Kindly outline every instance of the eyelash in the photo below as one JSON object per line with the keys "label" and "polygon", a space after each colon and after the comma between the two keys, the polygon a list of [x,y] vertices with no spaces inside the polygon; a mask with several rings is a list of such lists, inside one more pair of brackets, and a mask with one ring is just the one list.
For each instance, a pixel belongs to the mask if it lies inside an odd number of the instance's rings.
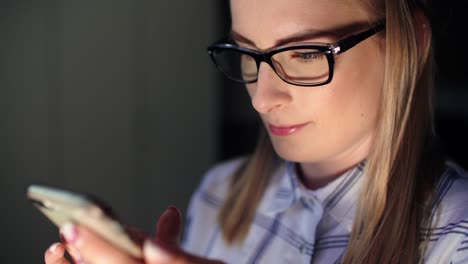
{"label": "eyelash", "polygon": [[294,59],[297,58],[305,63],[310,63],[314,61],[315,60],[321,59],[324,54],[319,52],[309,52],[301,53],[297,52],[292,55],[293,60]]}

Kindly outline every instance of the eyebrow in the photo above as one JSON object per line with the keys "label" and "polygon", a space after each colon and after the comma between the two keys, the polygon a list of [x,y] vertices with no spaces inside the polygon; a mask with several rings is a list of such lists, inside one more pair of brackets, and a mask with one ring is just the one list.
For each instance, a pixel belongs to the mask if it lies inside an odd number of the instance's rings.
{"label": "eyebrow", "polygon": [[[289,43],[302,41],[325,36],[333,36],[337,34],[332,34],[331,32],[327,32],[314,30],[305,30],[287,37],[276,40],[274,46],[272,47],[276,47],[284,45]],[[233,40],[241,42],[252,46],[256,48],[258,48],[254,42],[241,34],[231,29],[230,36]]]}
{"label": "eyebrow", "polygon": [[[290,43],[303,41],[321,37],[333,37],[337,38],[342,37],[348,33],[359,30],[361,30],[367,26],[368,28],[369,24],[367,23],[355,23],[342,27],[327,30],[323,30],[309,29],[303,30],[286,37],[276,40],[272,48],[278,47]],[[233,40],[247,44],[257,48],[255,42],[246,37],[232,29],[229,35]]]}

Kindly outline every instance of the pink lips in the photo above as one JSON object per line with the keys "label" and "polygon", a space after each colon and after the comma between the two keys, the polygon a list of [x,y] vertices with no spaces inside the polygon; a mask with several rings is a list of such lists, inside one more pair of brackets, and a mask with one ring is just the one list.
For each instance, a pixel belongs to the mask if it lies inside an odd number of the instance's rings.
{"label": "pink lips", "polygon": [[309,123],[305,123],[303,124],[296,125],[290,126],[276,126],[269,124],[269,129],[272,134],[278,136],[287,136],[299,131],[300,130]]}

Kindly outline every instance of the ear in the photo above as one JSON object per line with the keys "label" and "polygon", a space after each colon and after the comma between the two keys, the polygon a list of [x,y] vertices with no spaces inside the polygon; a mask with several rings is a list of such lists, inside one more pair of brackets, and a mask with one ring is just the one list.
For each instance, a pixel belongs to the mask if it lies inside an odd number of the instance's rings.
{"label": "ear", "polygon": [[426,61],[431,43],[431,31],[432,33],[430,22],[428,18],[421,9],[416,9],[413,19],[416,36],[417,40],[419,57],[419,61],[423,63]]}

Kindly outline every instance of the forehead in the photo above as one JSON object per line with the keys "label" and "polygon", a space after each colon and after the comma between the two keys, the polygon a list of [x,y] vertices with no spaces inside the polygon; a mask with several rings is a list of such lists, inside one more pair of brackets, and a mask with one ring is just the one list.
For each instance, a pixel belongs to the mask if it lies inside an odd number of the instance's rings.
{"label": "forehead", "polygon": [[269,47],[276,39],[280,39],[301,31],[326,31],[333,28],[338,28],[346,26],[352,23],[361,23],[369,21],[369,16],[360,3],[360,0],[230,0],[232,23],[232,29],[257,43],[258,46]]}

